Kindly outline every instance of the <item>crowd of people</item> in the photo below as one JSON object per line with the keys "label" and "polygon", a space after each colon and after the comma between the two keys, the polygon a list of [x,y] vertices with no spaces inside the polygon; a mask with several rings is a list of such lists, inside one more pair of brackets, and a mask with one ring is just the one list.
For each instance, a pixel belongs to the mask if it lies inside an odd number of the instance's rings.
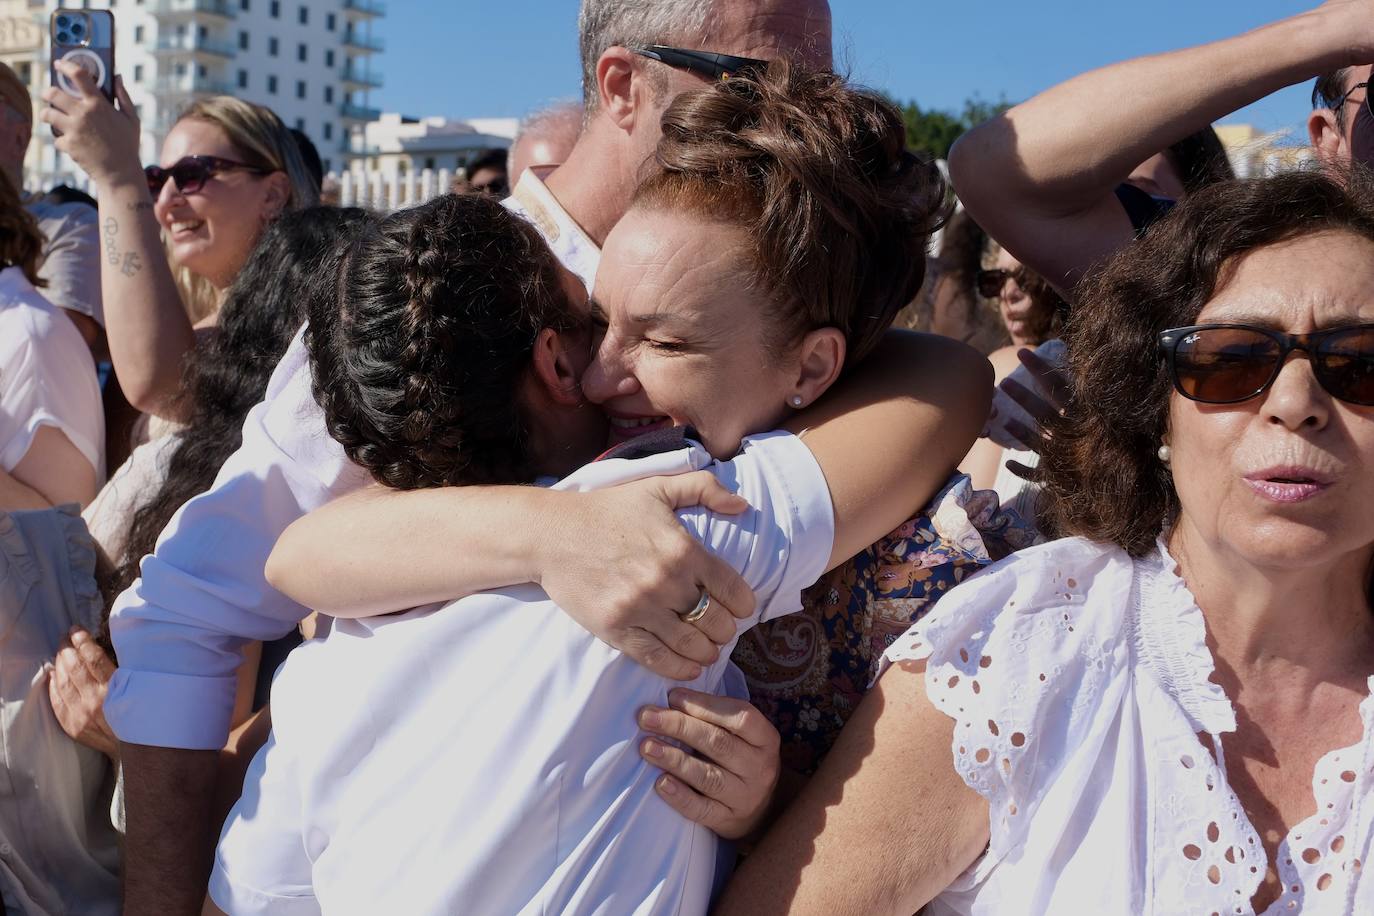
{"label": "crowd of people", "polygon": [[[0,780],[0,897],[7,913],[55,914],[1374,913],[1374,883],[1361,879],[1374,839],[1374,175],[1374,1],[1339,0],[1233,38],[1086,72],[974,127],[939,165],[909,150],[900,110],[835,71],[827,0],[581,0],[582,98],[526,117],[509,153],[474,158],[449,194],[392,214],[328,205],[317,152],[267,108],[225,96],[195,102],[168,132],[157,166],[138,162],[139,121],[122,87],[111,103],[80,68],[57,63],[76,91],[47,88],[37,114],[20,79],[0,64]],[[1210,124],[1281,87],[1315,80],[1308,126],[1317,166],[1238,180]],[[23,152],[40,125],[91,178],[97,194],[22,188]]]}

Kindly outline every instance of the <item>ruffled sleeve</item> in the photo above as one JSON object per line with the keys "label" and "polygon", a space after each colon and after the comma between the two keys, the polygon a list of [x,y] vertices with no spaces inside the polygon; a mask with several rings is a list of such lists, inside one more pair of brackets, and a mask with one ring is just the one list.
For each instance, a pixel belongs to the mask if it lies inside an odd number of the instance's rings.
{"label": "ruffled sleeve", "polygon": [[1074,538],[1034,547],[1007,558],[955,588],[930,615],[902,636],[885,654],[881,670],[900,661],[926,660],[926,693],[934,705],[956,722],[952,746],[954,763],[964,781],[988,801],[990,809],[990,850],[974,868],[974,881],[1020,846],[1047,788],[1069,767],[1091,769],[1093,749],[1101,744],[1129,683],[1133,561],[1119,548]]}

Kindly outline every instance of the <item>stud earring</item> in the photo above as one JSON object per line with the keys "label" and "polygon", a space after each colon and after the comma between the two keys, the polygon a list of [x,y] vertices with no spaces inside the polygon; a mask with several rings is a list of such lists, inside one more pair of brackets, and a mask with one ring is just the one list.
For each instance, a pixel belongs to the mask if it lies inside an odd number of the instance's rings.
{"label": "stud earring", "polygon": [[1161,445],[1157,451],[1157,456],[1162,462],[1167,464],[1171,461],[1172,453],[1171,446],[1167,445]]}
{"label": "stud earring", "polygon": [[795,395],[789,400],[792,407],[799,409],[803,406],[803,399],[800,395]]}

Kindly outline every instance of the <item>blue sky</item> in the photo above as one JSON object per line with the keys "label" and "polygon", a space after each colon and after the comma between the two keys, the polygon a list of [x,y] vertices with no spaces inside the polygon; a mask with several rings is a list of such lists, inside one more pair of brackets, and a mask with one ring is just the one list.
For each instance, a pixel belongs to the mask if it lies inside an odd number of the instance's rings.
{"label": "blue sky", "polygon": [[[1129,5],[1111,0],[832,0],[838,62],[864,83],[925,107],[957,110],[969,95],[1016,101],[1078,73],[1114,61],[1217,39],[1308,8],[1309,4],[1268,0],[1157,0]],[[387,15],[373,26],[387,40],[387,51],[375,60],[387,82],[371,95],[373,104],[412,115],[517,116],[550,100],[578,95],[579,79],[576,46],[576,0],[506,0],[502,2],[390,0]],[[1263,129],[1300,128],[1307,111],[1310,83],[1272,95],[1227,121],[1248,121]]]}

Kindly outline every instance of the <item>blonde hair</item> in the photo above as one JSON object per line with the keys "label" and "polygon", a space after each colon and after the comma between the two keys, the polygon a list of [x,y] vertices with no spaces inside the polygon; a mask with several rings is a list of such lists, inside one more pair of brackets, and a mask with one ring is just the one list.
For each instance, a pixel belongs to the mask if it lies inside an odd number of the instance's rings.
{"label": "blonde hair", "polygon": [[[294,137],[280,119],[271,109],[229,96],[215,96],[194,102],[182,111],[177,120],[196,119],[220,128],[246,164],[283,172],[289,180],[289,195],[281,212],[286,213],[316,205],[319,201],[319,191],[306,167]],[[198,321],[214,312],[219,306],[219,295],[208,279],[173,264],[177,285],[192,321]]]}
{"label": "blonde hair", "polygon": [[4,171],[0,169],[0,267],[16,266],[21,268],[29,282],[38,288],[47,284],[36,275],[41,259],[44,239],[33,216],[23,207],[16,187]]}

